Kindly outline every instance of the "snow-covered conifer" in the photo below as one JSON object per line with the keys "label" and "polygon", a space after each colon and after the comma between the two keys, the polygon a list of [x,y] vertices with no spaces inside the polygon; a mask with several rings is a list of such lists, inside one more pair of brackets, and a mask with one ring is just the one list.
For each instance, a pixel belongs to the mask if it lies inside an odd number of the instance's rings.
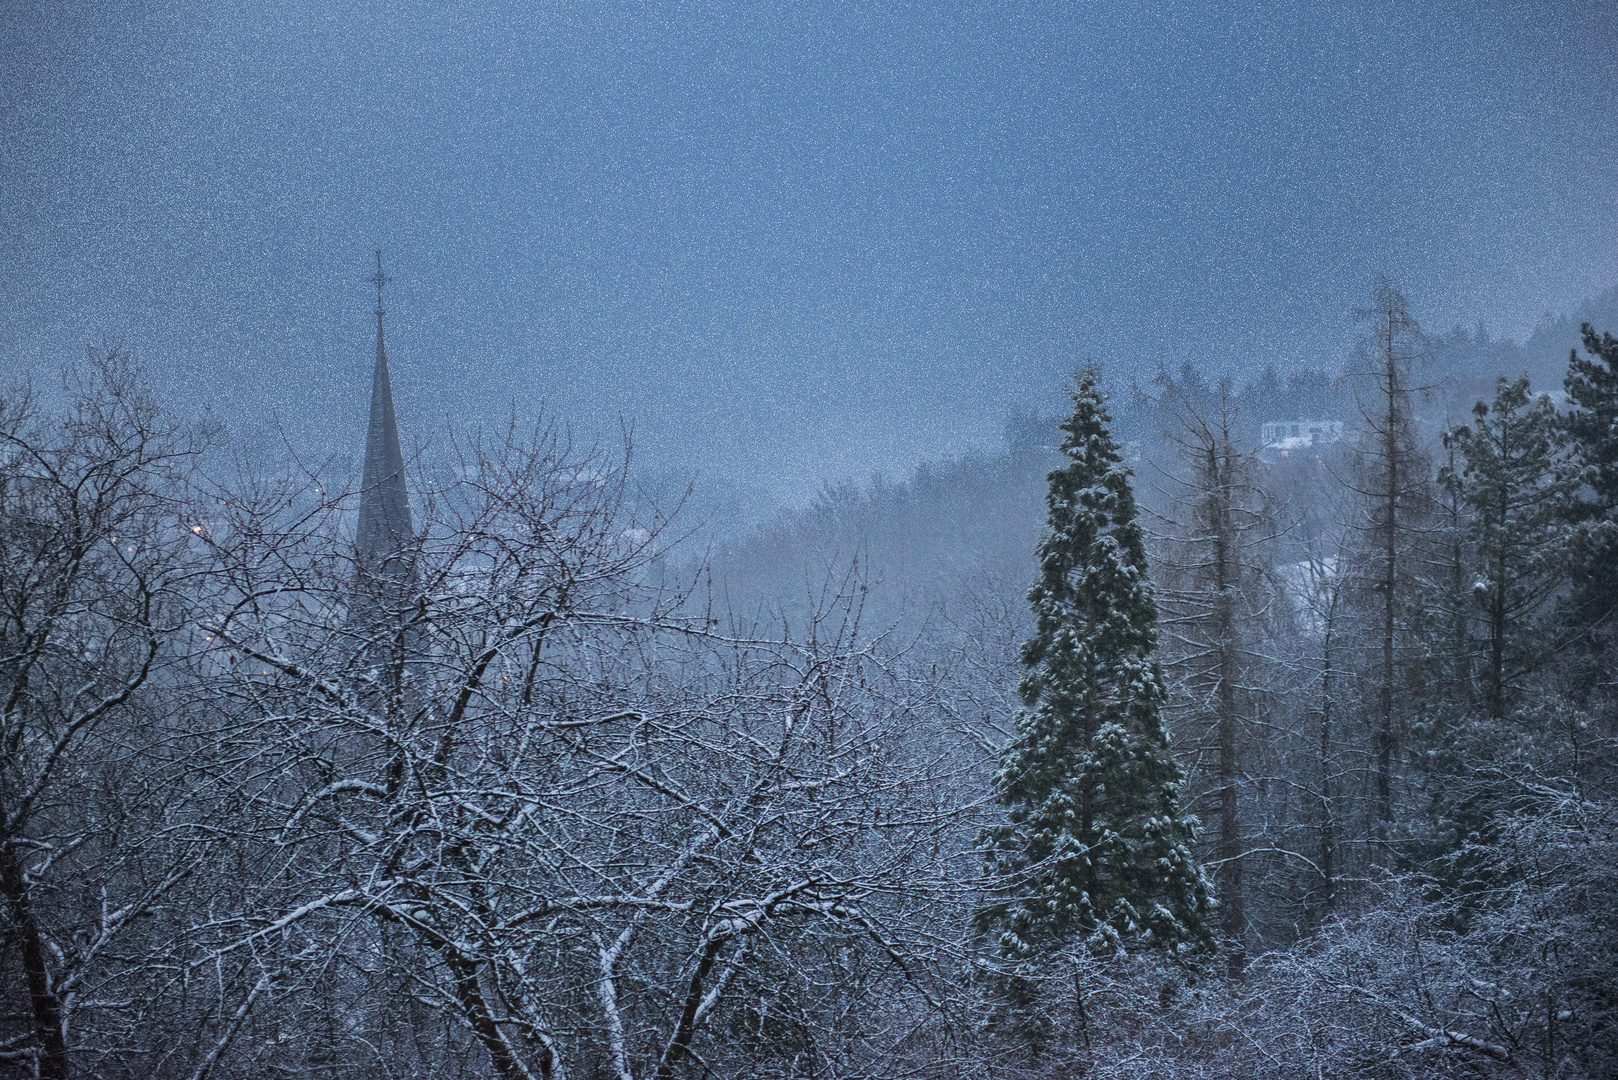
{"label": "snow-covered conifer", "polygon": [[1535,621],[1550,597],[1565,586],[1561,526],[1575,482],[1563,473],[1559,459],[1557,413],[1549,397],[1531,394],[1527,377],[1509,380],[1501,376],[1492,406],[1479,401],[1474,409],[1475,422],[1450,429],[1445,443],[1460,450],[1465,467],[1440,469],[1439,482],[1457,494],[1469,513],[1469,534],[1476,551],[1477,579],[1472,591],[1486,633],[1480,667],[1485,700],[1492,716],[1504,716],[1514,685],[1548,657],[1551,635]]}
{"label": "snow-covered conifer", "polygon": [[1564,385],[1573,408],[1563,419],[1574,461],[1581,467],[1584,486],[1570,512],[1577,529],[1574,538],[1574,571],[1567,611],[1569,626],[1578,636],[1578,649],[1599,669],[1600,642],[1612,640],[1618,601],[1618,340],[1610,333],[1598,333],[1588,322],[1581,327],[1586,357],[1571,353]]}
{"label": "snow-covered conifer", "polygon": [[1037,617],[1036,634],[1023,645],[1024,676],[1013,742],[1004,750],[994,783],[1008,820],[985,833],[984,844],[992,871],[1003,881],[1004,897],[984,915],[984,923],[1001,927],[1000,944],[1009,957],[1030,959],[1075,939],[1104,952],[1132,942],[1174,949],[1207,940],[1204,918],[1210,908],[1208,881],[1190,851],[1197,824],[1180,807],[1182,771],[1172,756],[1161,718],[1167,691],[1156,657],[1158,617],[1128,470],[1112,437],[1095,366],[1077,372],[1073,416],[1062,426],[1067,463],[1049,474],[1047,529],[1039,545],[1040,573],[1028,596]]}

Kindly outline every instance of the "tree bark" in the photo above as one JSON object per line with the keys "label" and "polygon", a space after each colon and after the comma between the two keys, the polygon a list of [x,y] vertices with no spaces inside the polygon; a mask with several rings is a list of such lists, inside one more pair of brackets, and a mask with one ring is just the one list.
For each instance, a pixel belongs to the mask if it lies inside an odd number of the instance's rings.
{"label": "tree bark", "polygon": [[9,842],[0,844],[0,885],[10,909],[19,951],[29,992],[34,1040],[37,1051],[36,1065],[38,1076],[52,1080],[67,1076],[67,1059],[61,1002],[54,991],[47,961],[47,951],[38,922],[34,915],[26,874],[16,857],[14,848]]}

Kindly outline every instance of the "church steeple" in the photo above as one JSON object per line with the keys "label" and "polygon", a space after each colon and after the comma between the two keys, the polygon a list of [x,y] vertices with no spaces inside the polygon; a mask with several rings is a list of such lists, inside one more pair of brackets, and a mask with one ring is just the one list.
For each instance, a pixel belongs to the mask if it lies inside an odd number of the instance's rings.
{"label": "church steeple", "polygon": [[377,271],[370,280],[377,288],[376,318],[377,322],[376,355],[356,539],[357,552],[363,567],[375,574],[396,561],[413,535],[413,524],[405,482],[403,458],[394,408],[384,338],[383,289],[390,279],[383,274],[380,250],[376,251]]}

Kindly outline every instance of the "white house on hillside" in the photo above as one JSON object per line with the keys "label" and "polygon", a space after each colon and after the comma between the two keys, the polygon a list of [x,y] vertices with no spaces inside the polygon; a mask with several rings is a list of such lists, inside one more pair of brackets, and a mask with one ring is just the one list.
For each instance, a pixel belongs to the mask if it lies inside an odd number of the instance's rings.
{"label": "white house on hillside", "polygon": [[1344,436],[1344,422],[1335,420],[1301,420],[1273,421],[1262,424],[1260,458],[1267,462],[1276,462],[1300,455],[1302,451],[1326,444],[1341,442]]}

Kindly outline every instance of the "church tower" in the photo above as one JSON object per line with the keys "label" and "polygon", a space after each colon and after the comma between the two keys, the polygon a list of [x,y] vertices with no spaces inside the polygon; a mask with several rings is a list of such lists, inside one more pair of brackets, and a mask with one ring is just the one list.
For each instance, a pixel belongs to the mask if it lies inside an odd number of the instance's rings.
{"label": "church tower", "polygon": [[396,579],[403,573],[409,545],[414,535],[385,347],[383,289],[389,279],[382,272],[380,251],[376,252],[377,272],[370,280],[376,287],[376,356],[364,461],[356,544],[361,574]]}
{"label": "church tower", "polygon": [[385,346],[383,290],[389,279],[383,274],[379,250],[376,273],[370,280],[377,288],[377,325],[376,354],[355,543],[355,575],[346,631],[357,638],[356,662],[384,680],[390,697],[402,704],[405,700],[406,670],[419,655],[419,631],[416,627],[415,564],[416,544]]}

